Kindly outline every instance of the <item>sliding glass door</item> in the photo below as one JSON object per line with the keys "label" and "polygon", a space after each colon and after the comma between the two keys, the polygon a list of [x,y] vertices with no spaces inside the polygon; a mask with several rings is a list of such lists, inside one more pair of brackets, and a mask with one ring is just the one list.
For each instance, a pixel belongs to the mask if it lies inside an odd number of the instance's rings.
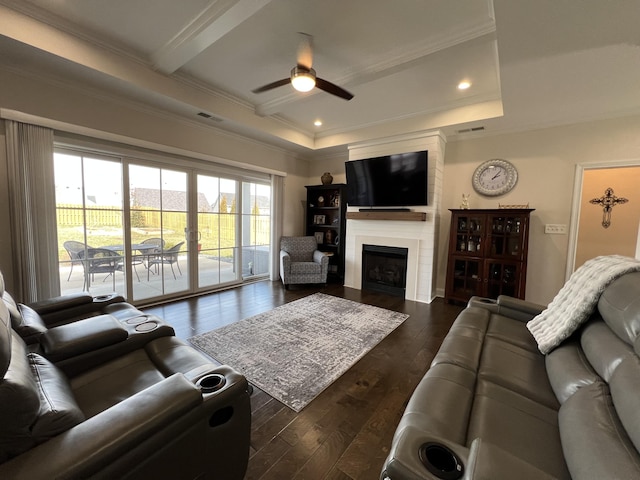
{"label": "sliding glass door", "polygon": [[271,217],[271,185],[211,173],[201,169],[169,167],[155,163],[92,155],[81,152],[57,150],[55,160],[61,294],[85,290],[95,295],[115,291],[138,303],[145,303],[207,291],[269,274]]}
{"label": "sliding glass door", "polygon": [[197,184],[198,210],[196,232],[198,259],[198,288],[202,288],[230,284],[269,274],[270,244],[270,226],[271,186],[202,174],[197,174]]}
{"label": "sliding glass door", "polygon": [[124,243],[122,172],[120,159],[90,155],[81,155],[70,152],[56,152],[54,165],[57,223],[59,269],[61,290],[65,293],[88,290],[125,292],[125,270],[118,251],[114,248]]}
{"label": "sliding glass door", "polygon": [[270,266],[271,206],[271,189],[269,185],[253,183],[242,183],[242,214],[241,218],[242,224],[242,269],[244,278],[268,275]]}
{"label": "sliding glass door", "polygon": [[136,301],[190,291],[187,232],[189,215],[187,181],[189,176],[185,171],[135,164],[130,164],[128,170],[129,198],[129,224],[130,260],[133,270],[132,280],[133,300]]}
{"label": "sliding glass door", "polygon": [[232,283],[241,280],[237,266],[238,257],[237,252],[237,237],[238,225],[236,212],[238,196],[238,182],[234,180],[201,174],[197,174],[197,217],[196,236],[198,256],[198,288],[205,288],[227,283]]}

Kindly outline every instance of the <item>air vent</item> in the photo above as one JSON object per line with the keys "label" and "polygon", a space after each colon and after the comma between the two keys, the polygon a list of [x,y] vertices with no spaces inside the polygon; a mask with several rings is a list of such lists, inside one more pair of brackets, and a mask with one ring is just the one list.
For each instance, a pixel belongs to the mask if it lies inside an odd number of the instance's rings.
{"label": "air vent", "polygon": [[197,115],[207,119],[209,119],[216,122],[221,122],[224,120],[211,114],[204,112],[199,112]]}
{"label": "air vent", "polygon": [[478,127],[474,127],[463,129],[457,131],[458,134],[474,132],[486,130],[484,126],[480,126]]}

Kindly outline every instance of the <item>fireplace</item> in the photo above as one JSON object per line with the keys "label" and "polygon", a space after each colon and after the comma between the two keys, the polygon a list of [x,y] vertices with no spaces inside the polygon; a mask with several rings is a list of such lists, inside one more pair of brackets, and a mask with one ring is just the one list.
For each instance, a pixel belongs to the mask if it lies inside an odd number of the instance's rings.
{"label": "fireplace", "polygon": [[380,292],[398,296],[405,297],[407,269],[408,248],[363,244],[362,253],[362,289]]}

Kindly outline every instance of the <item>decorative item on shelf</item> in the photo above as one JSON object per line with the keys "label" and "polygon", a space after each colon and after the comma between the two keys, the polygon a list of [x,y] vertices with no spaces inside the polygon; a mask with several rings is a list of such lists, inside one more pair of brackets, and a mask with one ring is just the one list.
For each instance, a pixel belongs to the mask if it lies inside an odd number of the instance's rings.
{"label": "decorative item on shelf", "polygon": [[325,215],[314,215],[313,222],[314,225],[324,225],[325,223]]}
{"label": "decorative item on shelf", "polygon": [[528,209],[529,207],[529,203],[525,204],[510,204],[512,205],[506,204],[500,204],[499,202],[498,207],[500,209]]}
{"label": "decorative item on shelf", "polygon": [[333,180],[333,176],[329,173],[331,172],[325,172],[321,177],[321,181],[323,185],[328,185],[332,184]]}
{"label": "decorative item on shelf", "polygon": [[332,196],[331,201],[330,203],[332,207],[339,207],[340,205],[340,195],[341,194],[337,193]]}
{"label": "decorative item on shelf", "polygon": [[460,209],[469,209],[469,200],[470,194],[462,194],[462,202],[460,206]]}
{"label": "decorative item on shelf", "polygon": [[326,243],[332,245],[333,245],[336,237],[337,237],[337,232],[334,230],[331,229],[326,232]]}
{"label": "decorative item on shelf", "polygon": [[317,244],[320,245],[324,243],[324,233],[322,232],[315,232],[314,234]]}
{"label": "decorative item on shelf", "polygon": [[323,207],[324,205],[325,200],[323,196],[319,196],[318,199],[318,207]]}
{"label": "decorative item on shelf", "polygon": [[339,241],[340,239],[339,235],[336,235],[335,241],[335,245],[339,245]]}

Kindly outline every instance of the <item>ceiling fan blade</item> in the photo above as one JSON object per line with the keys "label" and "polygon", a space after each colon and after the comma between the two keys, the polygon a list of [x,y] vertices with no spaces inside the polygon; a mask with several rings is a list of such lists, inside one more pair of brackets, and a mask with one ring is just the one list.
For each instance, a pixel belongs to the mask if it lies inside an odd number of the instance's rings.
{"label": "ceiling fan blade", "polygon": [[326,92],[347,100],[351,100],[354,96],[354,95],[340,87],[326,80],[320,78],[316,78],[316,86],[320,89]]}
{"label": "ceiling fan blade", "polygon": [[300,37],[297,52],[297,65],[304,67],[311,70],[313,61],[312,44],[312,36],[308,34],[302,32],[298,32]]}
{"label": "ceiling fan blade", "polygon": [[253,90],[252,89],[252,93],[260,93],[280,87],[285,85],[290,84],[291,80],[290,78],[285,78],[265,85],[260,87]]}

